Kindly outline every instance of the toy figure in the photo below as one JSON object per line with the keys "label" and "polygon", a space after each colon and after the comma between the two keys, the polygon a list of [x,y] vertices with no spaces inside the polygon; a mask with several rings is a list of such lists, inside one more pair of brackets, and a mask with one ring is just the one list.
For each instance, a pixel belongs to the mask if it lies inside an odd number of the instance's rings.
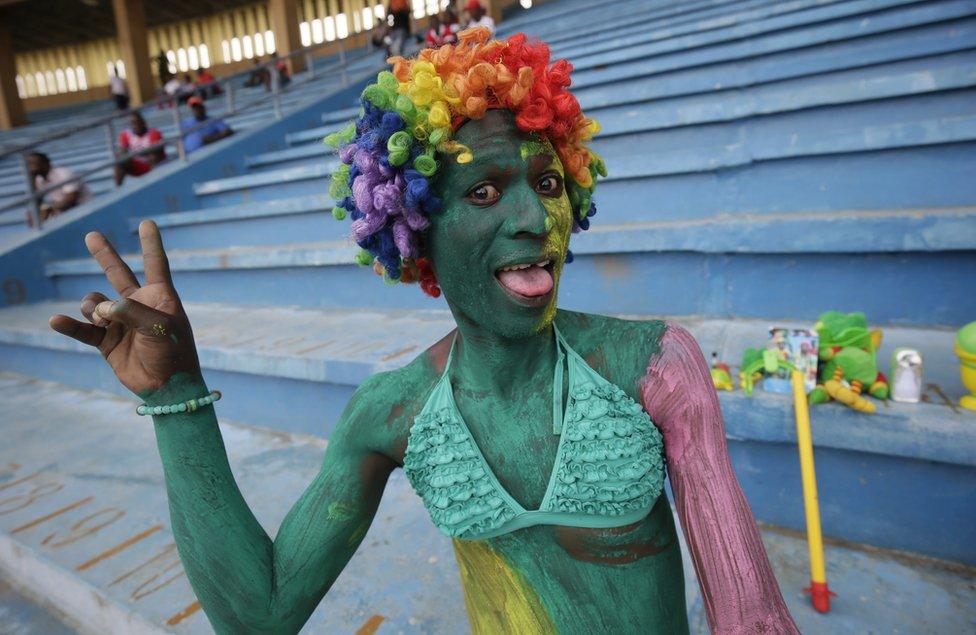
{"label": "toy figure", "polygon": [[876,411],[875,405],[860,395],[867,385],[868,393],[878,399],[888,399],[889,389],[886,378],[878,369],[875,353],[881,344],[882,332],[878,329],[869,331],[864,313],[843,314],[835,311],[829,311],[820,316],[815,328],[820,337],[818,374],[821,382],[809,395],[810,404],[820,404],[834,399],[860,412],[871,413]]}
{"label": "toy figure", "polygon": [[774,374],[781,370],[794,371],[796,367],[782,358],[779,349],[759,349],[747,348],[743,354],[739,377],[741,386],[747,396],[751,396],[753,391],[755,382],[761,380],[764,374]]}
{"label": "toy figure", "polygon": [[714,387],[718,390],[732,391],[733,387],[731,371],[728,365],[718,360],[717,353],[713,352],[712,355],[711,375]]}
{"label": "toy figure", "polygon": [[958,331],[955,339],[954,350],[960,361],[960,370],[962,383],[970,393],[961,397],[959,403],[964,409],[976,411],[976,322],[970,322]]}
{"label": "toy figure", "polygon": [[398,59],[363,92],[362,115],[336,138],[342,163],[334,181],[335,217],[351,216],[353,237],[364,250],[359,260],[393,282],[417,281],[426,294],[443,294],[458,326],[404,368],[374,375],[359,387],[333,430],[322,468],[271,539],[256,520],[230,472],[208,385],[201,374],[190,326],[172,282],[160,235],[151,221],[140,226],[146,280],[142,286],[104,237],[93,231],[85,241],[122,300],[91,293],[81,301],[87,324],[62,315],[51,318],[53,329],[99,348],[123,384],[144,399],[153,419],[169,497],[173,533],[189,580],[217,633],[298,632],[348,562],[367,533],[391,471],[403,468],[438,528],[453,539],[473,633],[687,633],[681,557],[670,505],[663,491],[665,464],[713,633],[797,633],[763,549],[763,543],[729,460],[719,405],[702,352],[685,329],[659,321],[635,321],[556,310],[557,293],[572,230],[586,229],[593,214],[592,192],[604,165],[585,145],[597,128],[568,91],[571,66],[563,59],[550,64],[548,47],[519,34],[498,42],[478,28],[459,33],[459,45],[423,50],[415,60]]}

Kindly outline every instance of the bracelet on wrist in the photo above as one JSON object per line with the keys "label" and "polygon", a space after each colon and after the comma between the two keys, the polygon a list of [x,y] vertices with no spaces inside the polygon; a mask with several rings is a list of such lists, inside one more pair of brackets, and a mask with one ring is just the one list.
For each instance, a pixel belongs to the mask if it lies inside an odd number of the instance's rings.
{"label": "bracelet on wrist", "polygon": [[219,400],[222,396],[220,391],[214,390],[204,397],[193,399],[175,404],[167,405],[150,406],[144,403],[138,406],[136,410],[137,414],[141,416],[150,415],[160,415],[191,412],[211,404]]}

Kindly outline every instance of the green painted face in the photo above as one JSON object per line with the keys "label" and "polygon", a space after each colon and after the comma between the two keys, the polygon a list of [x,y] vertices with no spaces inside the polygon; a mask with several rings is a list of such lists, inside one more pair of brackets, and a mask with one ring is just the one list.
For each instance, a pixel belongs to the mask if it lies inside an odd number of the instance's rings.
{"label": "green painted face", "polygon": [[454,138],[472,150],[474,160],[460,165],[453,156],[440,156],[442,165],[435,185],[443,201],[443,212],[432,216],[425,243],[439,282],[454,315],[503,337],[524,337],[545,328],[555,316],[559,278],[565,261],[572,225],[572,210],[564,186],[564,170],[554,151],[536,136],[517,130],[512,112],[492,109],[483,119],[466,122]]}

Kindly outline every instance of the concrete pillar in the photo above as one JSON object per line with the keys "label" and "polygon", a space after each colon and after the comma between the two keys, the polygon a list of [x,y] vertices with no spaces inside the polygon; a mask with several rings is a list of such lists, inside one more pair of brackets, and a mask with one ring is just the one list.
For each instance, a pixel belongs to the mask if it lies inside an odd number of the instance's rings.
{"label": "concrete pillar", "polygon": [[148,35],[144,9],[142,0],[112,0],[117,36],[117,42],[126,71],[126,78],[132,105],[139,105],[155,97],[155,83],[152,73],[148,48]]}
{"label": "concrete pillar", "polygon": [[0,19],[0,129],[9,129],[27,123],[22,101],[19,96],[15,81],[16,69],[10,34],[7,27],[8,21]]}
{"label": "concrete pillar", "polygon": [[[268,15],[275,38],[276,50],[281,57],[302,48],[300,37],[298,13],[298,0],[268,0]],[[290,67],[293,74],[305,70],[305,63],[304,56],[298,56],[291,59]]]}

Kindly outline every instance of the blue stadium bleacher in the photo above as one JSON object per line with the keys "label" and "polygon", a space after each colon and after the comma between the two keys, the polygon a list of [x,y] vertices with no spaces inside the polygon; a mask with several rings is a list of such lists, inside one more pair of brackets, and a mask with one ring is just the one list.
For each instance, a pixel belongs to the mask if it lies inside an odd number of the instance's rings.
{"label": "blue stadium bleacher", "polygon": [[[542,4],[499,26],[501,35],[522,30],[545,39],[575,66],[574,93],[603,129],[592,145],[606,160],[610,174],[595,191],[599,209],[591,230],[573,238],[574,261],[563,275],[561,307],[642,318],[665,316],[689,327],[705,351],[735,364],[746,347],[762,345],[769,325],[808,326],[825,310],[863,311],[885,331],[882,368],[896,346],[916,346],[924,355],[928,402],[884,405],[871,417],[831,404],[813,409],[813,427],[824,530],[828,538],[828,575],[840,576],[841,595],[832,615],[815,614],[800,590],[807,584],[805,542],[788,532],[805,528],[790,400],[777,394],[720,394],[733,462],[758,520],[789,605],[803,632],[971,632],[976,594],[959,591],[976,565],[976,416],[953,405],[963,392],[952,347],[954,329],[976,318],[976,2],[958,0],[691,0],[679,2],[561,0]],[[269,106],[230,119],[244,134],[204,151],[189,166],[169,165],[142,181],[134,179],[35,235],[22,228],[23,210],[0,213],[0,270],[4,271],[0,315],[0,394],[19,454],[39,457],[61,481],[84,493],[98,480],[102,505],[125,499],[127,520],[110,531],[119,539],[167,518],[151,432],[132,413],[132,401],[97,354],[47,329],[52,313],[76,314],[79,299],[91,290],[112,291],[80,242],[85,232],[96,227],[112,237],[138,276],[136,226],[151,217],[163,231],[177,288],[187,306],[209,384],[225,394],[218,408],[237,476],[265,526],[273,530],[318,465],[323,443],[353,390],[370,374],[403,365],[453,327],[445,304],[408,285],[383,286],[370,270],[354,266],[348,224],[332,221],[326,180],[336,161],[320,139],[356,115],[355,96],[382,62],[373,54],[352,64],[349,88],[341,88],[334,73],[291,89],[284,119],[271,123]],[[435,533],[401,474],[395,475],[366,542],[307,627],[315,631],[354,631],[375,613],[403,632],[460,632],[466,629],[450,544]],[[139,550],[90,570],[74,571],[93,551],[82,542],[55,552],[41,544],[47,532],[14,534],[1,524],[0,538],[28,550],[24,566],[42,566],[69,589],[86,589],[116,611],[84,605],[73,610],[98,625],[122,616],[170,632],[207,632],[184,578],[142,603],[130,586],[110,582],[172,542],[162,528]],[[102,130],[50,145],[55,161],[81,166],[106,157]],[[686,571],[693,631],[708,632],[691,568]],[[17,165],[0,161],[0,205],[17,195]],[[3,148],[60,125],[46,116],[21,137],[0,137]],[[851,546],[856,544],[914,554],[903,558]],[[151,125],[168,126],[166,111],[151,114]],[[108,171],[91,186],[110,188]]]}

